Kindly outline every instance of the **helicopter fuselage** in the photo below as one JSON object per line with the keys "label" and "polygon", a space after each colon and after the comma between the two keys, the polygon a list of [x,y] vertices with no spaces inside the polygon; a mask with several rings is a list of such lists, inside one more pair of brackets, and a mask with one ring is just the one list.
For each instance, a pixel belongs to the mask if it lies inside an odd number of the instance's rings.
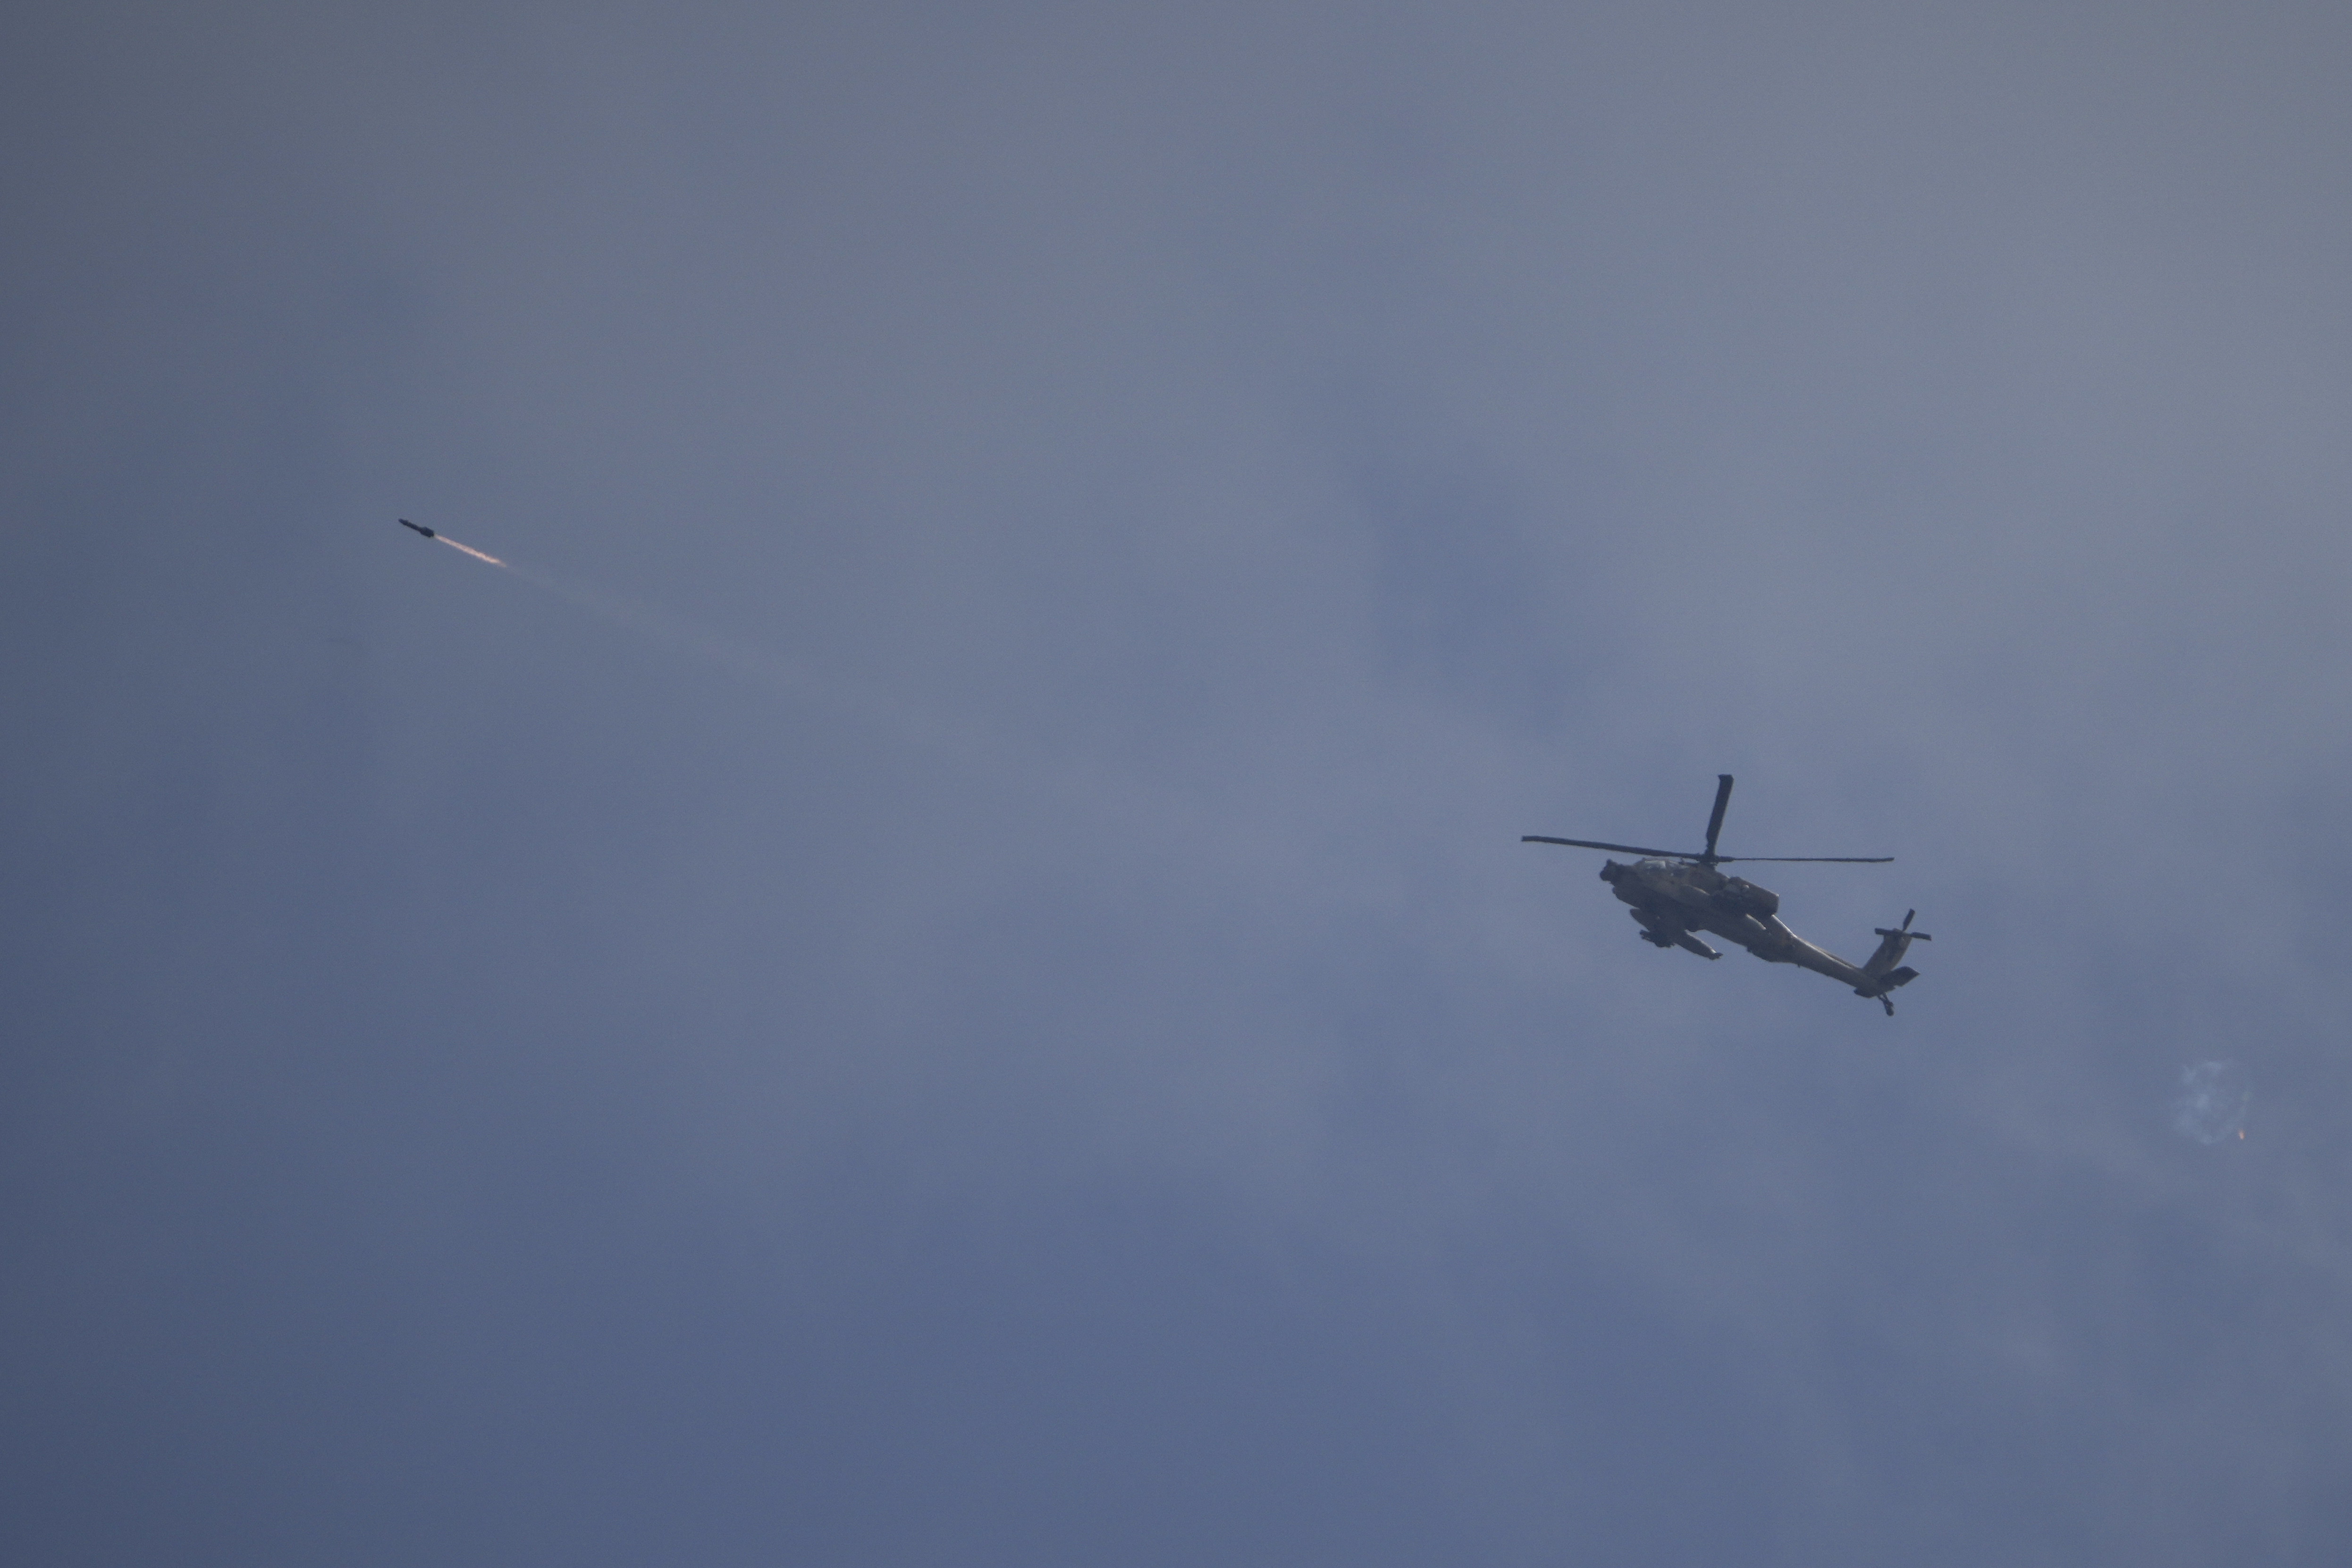
{"label": "helicopter fuselage", "polygon": [[1909,943],[1885,942],[1868,966],[1856,966],[1802,939],[1778,918],[1779,899],[1769,890],[1699,861],[1656,858],[1626,864],[1607,860],[1600,874],[1643,929],[1644,938],[1659,947],[1680,946],[1710,958],[1720,956],[1693,934],[1703,931],[1744,948],[1764,962],[1796,964],[1841,981],[1865,996],[1878,997],[1913,976],[1896,980],[1889,972]]}

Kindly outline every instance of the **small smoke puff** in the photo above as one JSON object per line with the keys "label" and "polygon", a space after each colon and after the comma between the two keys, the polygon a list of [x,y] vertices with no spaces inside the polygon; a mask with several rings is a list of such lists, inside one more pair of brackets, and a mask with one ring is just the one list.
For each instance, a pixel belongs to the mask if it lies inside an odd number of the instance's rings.
{"label": "small smoke puff", "polygon": [[2182,1069],[2180,1093],[2174,1105],[2174,1125],[2184,1135],[2210,1146],[2240,1131],[2252,1100],[2248,1072],[2235,1061],[2212,1060]]}

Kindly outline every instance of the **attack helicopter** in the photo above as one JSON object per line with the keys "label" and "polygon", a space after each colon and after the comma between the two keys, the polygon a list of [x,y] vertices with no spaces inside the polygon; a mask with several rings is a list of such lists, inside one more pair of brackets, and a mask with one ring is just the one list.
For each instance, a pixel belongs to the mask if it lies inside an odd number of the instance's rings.
{"label": "attack helicopter", "polygon": [[1907,911],[1900,928],[1874,928],[1881,942],[1868,962],[1858,967],[1799,937],[1779,920],[1780,898],[1770,890],[1717,868],[1734,862],[1890,863],[1893,857],[1724,857],[1716,850],[1735,778],[1722,774],[1701,851],[1694,854],[1617,844],[1528,835],[1522,841],[1620,852],[1643,857],[1630,865],[1608,859],[1599,874],[1642,927],[1641,939],[1662,950],[1676,946],[1713,961],[1722,954],[1695,934],[1703,930],[1747,949],[1764,962],[1798,964],[1850,985],[1857,996],[1879,1000],[1890,1017],[1895,1011],[1890,994],[1917,977],[1916,969],[1899,965],[1911,942],[1932,938],[1910,929],[1916,910]]}

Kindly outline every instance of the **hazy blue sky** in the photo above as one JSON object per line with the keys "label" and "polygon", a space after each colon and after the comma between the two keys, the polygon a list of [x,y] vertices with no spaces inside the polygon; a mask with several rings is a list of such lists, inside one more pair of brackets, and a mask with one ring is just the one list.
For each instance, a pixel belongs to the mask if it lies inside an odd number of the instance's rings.
{"label": "hazy blue sky", "polygon": [[[2352,1035],[2344,1019],[2352,462],[2352,12],[2323,5],[18,5],[4,27],[0,684],[0,1558],[29,1563],[324,1564],[2343,1564],[2352,1541]],[[1934,937],[1894,1020],[1813,974],[1646,948],[1584,854],[1521,833],[1695,843],[1722,771],[1738,774],[1727,850],[1899,857],[1892,867],[1771,868],[1795,929],[1854,959],[1907,907]],[[2191,1073],[2244,1097],[2243,1137],[2185,1134],[2176,1103]],[[397,530],[402,515],[515,563],[503,573]]]}

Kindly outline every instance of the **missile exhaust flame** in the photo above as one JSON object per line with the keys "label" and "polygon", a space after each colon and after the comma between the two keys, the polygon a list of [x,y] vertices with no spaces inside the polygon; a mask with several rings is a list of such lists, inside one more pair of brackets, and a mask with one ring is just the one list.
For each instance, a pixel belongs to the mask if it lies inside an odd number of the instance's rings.
{"label": "missile exhaust flame", "polygon": [[505,568],[508,564],[499,559],[449,538],[436,533],[434,537],[439,542],[469,556],[491,565]]}

